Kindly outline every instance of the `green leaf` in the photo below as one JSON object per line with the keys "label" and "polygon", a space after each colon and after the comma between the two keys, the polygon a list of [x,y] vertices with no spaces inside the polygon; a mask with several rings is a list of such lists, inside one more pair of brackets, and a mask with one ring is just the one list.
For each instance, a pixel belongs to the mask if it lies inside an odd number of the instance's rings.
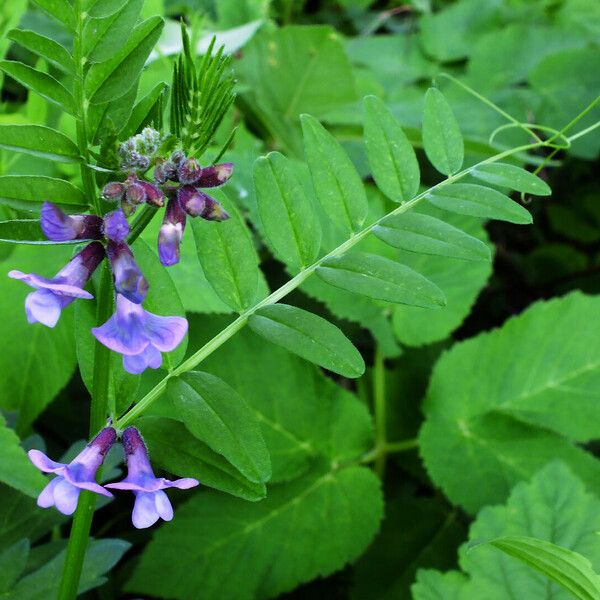
{"label": "green leaf", "polygon": [[356,252],[339,257],[326,260],[316,269],[316,275],[328,283],[343,289],[370,297],[394,303],[406,304],[428,308],[438,308],[445,305],[445,298],[443,292],[434,284],[418,273],[407,267],[396,262],[377,255]]}
{"label": "green leaf", "polygon": [[489,184],[512,189],[520,192],[543,196],[550,195],[552,192],[547,183],[532,173],[516,166],[502,163],[482,164],[471,171],[471,175]]}
{"label": "green leaf", "polygon": [[56,104],[64,110],[72,115],[76,115],[77,111],[73,97],[67,89],[53,77],[20,62],[16,61],[5,61],[0,61],[0,69],[27,88],[33,91],[52,103]]}
{"label": "green leaf", "polygon": [[[183,599],[195,599],[199,588],[206,597],[241,600],[273,597],[317,576],[326,576],[358,557],[369,543],[377,530],[382,511],[379,480],[368,468],[356,466],[330,470],[321,466],[289,484],[274,486],[265,500],[256,504],[244,504],[239,500],[211,492],[197,495],[180,507],[176,519],[170,527],[158,530],[126,586],[127,591]],[[243,554],[244,569],[238,568]]]}
{"label": "green leaf", "polygon": [[411,252],[468,260],[491,260],[490,249],[485,243],[457,228],[439,219],[415,212],[409,212],[393,216],[384,220],[381,224],[376,226],[373,231],[376,236],[385,242],[397,248]]}
{"label": "green leaf", "polygon": [[72,307],[65,308],[56,327],[51,329],[39,324],[28,324],[24,308],[24,299],[33,290],[22,282],[8,278],[7,273],[13,268],[27,273],[34,272],[46,277],[52,277],[71,257],[72,250],[64,246],[48,246],[41,248],[19,244],[10,256],[10,264],[3,263],[0,272],[0,313],[10,326],[0,330],[0,345],[4,348],[10,348],[10,352],[0,353],[0,372],[4,373],[0,381],[0,409],[18,412],[17,433],[28,431],[28,427],[69,381],[75,368],[76,363],[72,331]]}
{"label": "green leaf", "polygon": [[230,216],[228,220],[221,222],[215,222],[198,219],[190,220],[193,232],[199,259],[205,276],[220,299],[233,309],[240,312],[253,305],[257,297],[259,277],[258,257],[250,234],[236,207],[223,192],[216,190],[212,195],[224,206]]}
{"label": "green leaf", "polygon": [[63,134],[53,129],[44,126],[34,125],[24,125],[0,124],[0,147],[9,150],[24,153],[58,162],[78,162],[82,160],[77,147],[72,141]]}
{"label": "green leaf", "polygon": [[[0,242],[5,242],[27,244],[55,244],[59,242],[48,241],[41,228],[39,219],[26,219],[22,220],[0,221]],[[75,240],[70,243],[80,243],[80,240]]]}
{"label": "green leaf", "polygon": [[520,560],[525,564],[541,573],[567,590],[580,600],[600,600],[600,578],[593,569],[589,560],[578,553],[543,540],[525,536],[508,536],[491,540],[489,544]]}
{"label": "green leaf", "polygon": [[41,490],[44,484],[45,479],[29,460],[24,450],[20,445],[19,439],[13,430],[9,429],[4,418],[0,415],[0,482],[5,483],[26,494],[35,497]]}
{"label": "green leaf", "polygon": [[66,48],[57,42],[33,31],[17,29],[13,29],[8,33],[6,37],[16,42],[25,48],[38,55],[67,73],[73,73],[75,69],[75,64],[72,56]]}
{"label": "green leaf", "polygon": [[62,23],[67,26],[67,28],[73,31],[75,30],[75,16],[73,8],[68,0],[33,0],[37,5],[50,15]]}
{"label": "green leaf", "polygon": [[[585,442],[600,437],[600,414],[597,382],[600,375],[600,319],[600,298],[575,293],[549,302],[539,302],[501,328],[454,345],[438,362],[433,372],[424,407],[426,419],[419,436],[422,456],[431,477],[452,501],[472,512],[487,504],[501,502],[515,482],[529,476],[553,457],[561,458],[595,491],[600,491],[600,462],[573,442]],[[467,480],[460,474],[469,471]]]}
{"label": "green leaf", "polygon": [[426,197],[429,202],[439,208],[461,214],[484,218],[502,220],[518,224],[528,224],[532,222],[531,214],[522,206],[496,190],[475,184],[457,183],[431,190]]}
{"label": "green leaf", "polygon": [[87,12],[90,18],[96,18],[101,19],[113,15],[122,9],[124,5],[131,1],[129,0],[97,0],[92,3]]}
{"label": "green leaf", "polygon": [[44,201],[51,201],[72,211],[79,210],[87,210],[88,204],[82,191],[67,181],[44,176],[28,175],[6,175],[0,177],[0,203],[19,209],[34,211],[39,211]]}
{"label": "green leaf", "polygon": [[163,82],[159,82],[151,91],[138,102],[134,106],[128,121],[120,133],[120,137],[124,139],[131,137],[139,132],[145,126],[150,122],[160,100],[166,93],[168,86]]}
{"label": "green leaf", "polygon": [[135,83],[151,51],[158,40],[164,24],[163,19],[157,16],[145,20],[133,30],[126,44],[115,55],[105,62],[92,65],[85,80],[85,87],[86,95],[92,103],[100,104],[113,101],[125,95]]}
{"label": "green leaf", "polygon": [[[420,273],[439,287],[445,295],[447,303],[441,310],[431,311],[415,307],[398,305],[393,307],[392,322],[397,339],[405,345],[419,346],[445,339],[450,334],[460,325],[468,315],[478,295],[487,282],[492,273],[492,266],[489,260],[471,261],[466,262],[460,258],[422,254],[401,250],[398,257],[399,261]],[[435,217],[444,216],[449,224],[483,246],[489,257],[491,244],[486,234],[482,220],[474,218],[445,213],[431,206],[423,205],[406,214]]]}
{"label": "green leaf", "polygon": [[267,482],[271,476],[271,468],[269,456],[265,443],[261,434],[258,420],[241,396],[222,380],[208,373],[198,372],[190,372],[169,382],[167,393],[175,405],[178,417],[195,437],[206,444],[213,450],[224,457],[250,481],[259,484]]}
{"label": "green leaf", "polygon": [[463,163],[464,157],[464,144],[458,123],[451,109],[442,93],[437,88],[429,88],[425,96],[422,131],[423,141],[425,152],[429,160],[438,171],[445,175],[451,175],[459,171]]}
{"label": "green leaf", "polygon": [[360,377],[364,373],[365,365],[360,353],[338,328],[321,317],[299,308],[283,304],[275,304],[260,309],[249,318],[249,325],[251,329],[266,339],[304,358],[329,370],[350,378]]}
{"label": "green leaf", "polygon": [[461,573],[454,571],[443,573],[430,569],[426,569],[417,571],[416,583],[411,588],[412,596],[413,600],[460,600],[460,595],[466,581],[465,576]]}
{"label": "green leaf", "polygon": [[276,253],[289,266],[297,270],[312,264],[318,255],[321,237],[321,230],[314,210],[288,160],[278,152],[271,152],[268,156],[259,158],[255,163],[253,172],[259,212],[265,233]]}
{"label": "green leaf", "polygon": [[[114,12],[99,18],[90,18],[86,20],[82,38],[84,55],[90,63],[98,63],[106,61],[116,54],[126,43],[134,28],[137,21],[143,4],[143,0],[128,0],[124,3],[120,0],[122,7]],[[91,12],[100,12],[99,4],[106,4],[98,2],[92,7]],[[106,7],[104,13],[110,8]]]}
{"label": "green leaf", "polygon": [[25,569],[30,549],[30,544],[28,539],[22,539],[0,554],[0,593],[3,594],[9,591],[13,586]]}
{"label": "green leaf", "polygon": [[350,232],[359,230],[364,222],[368,211],[367,199],[362,181],[350,159],[339,143],[314,117],[304,114],[301,119],[304,141],[305,152],[316,194],[325,211],[335,224]]}
{"label": "green leaf", "polygon": [[[573,552],[583,555],[576,563],[582,564],[587,558],[592,563],[585,569],[597,571],[600,566],[600,547],[597,542],[597,532],[600,527],[600,502],[597,496],[588,492],[581,481],[561,461],[553,461],[535,474],[530,482],[521,482],[514,487],[505,505],[487,507],[481,511],[470,528],[469,539],[459,550],[459,563],[469,577],[461,583],[459,596],[446,595],[457,587],[459,573],[455,572],[454,587],[447,589],[452,580],[444,581],[449,574],[438,580],[439,598],[484,598],[488,600],[502,600],[513,597],[541,600],[572,600],[573,596],[556,583],[551,582],[512,556],[498,553],[494,547],[481,541],[517,537],[518,541],[535,536],[543,541],[535,552],[536,560],[540,561],[547,557],[548,543],[563,547],[563,558]],[[413,587],[414,598],[421,600],[429,597],[415,593],[418,585]],[[587,600],[600,596],[583,596]],[[573,574],[573,562],[568,570]]]}
{"label": "green leaf", "polygon": [[194,436],[183,423],[174,419],[150,416],[146,416],[136,421],[136,427],[139,427],[148,445],[154,464],[158,465],[170,472],[183,477],[195,477],[204,485],[238,497],[248,501],[262,500],[266,494],[265,483],[254,483],[250,481],[226,459]]}
{"label": "green leaf", "polygon": [[365,115],[364,132],[366,150],[370,168],[377,186],[386,196],[395,202],[402,202],[412,199],[417,193],[419,188],[420,174],[418,162],[414,150],[399,124],[390,111],[381,100],[374,96],[367,96],[364,101]]}

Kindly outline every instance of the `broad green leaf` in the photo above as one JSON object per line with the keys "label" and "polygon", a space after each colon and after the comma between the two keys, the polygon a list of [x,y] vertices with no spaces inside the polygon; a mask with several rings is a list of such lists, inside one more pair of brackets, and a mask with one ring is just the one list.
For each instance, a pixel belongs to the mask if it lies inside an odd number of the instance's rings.
{"label": "broad green leaf", "polygon": [[72,249],[64,246],[46,246],[42,248],[18,245],[11,255],[9,263],[4,262],[0,271],[0,314],[9,327],[3,327],[0,331],[0,346],[11,350],[0,354],[0,372],[4,373],[0,381],[0,409],[18,412],[17,432],[28,431],[28,427],[69,381],[76,366],[72,329],[73,307],[69,306],[64,309],[56,327],[51,329],[39,324],[28,324],[24,307],[24,299],[33,290],[22,282],[8,278],[7,273],[13,268],[27,273],[34,272],[46,277],[53,277],[71,258]]}
{"label": "broad green leaf", "polygon": [[17,29],[13,29],[7,34],[7,38],[12,40],[68,73],[73,73],[75,69],[75,64],[72,56],[66,48],[57,42],[33,31]]}
{"label": "broad green leaf", "polygon": [[6,175],[0,177],[0,203],[19,209],[34,211],[40,211],[43,201],[50,201],[69,209],[73,211],[78,210],[87,210],[88,204],[82,191],[64,180],[44,176],[30,175]]}
{"label": "broad green leaf", "polygon": [[430,190],[426,197],[429,202],[439,208],[461,214],[483,218],[502,220],[518,224],[528,224],[533,221],[529,211],[500,192],[491,188],[473,184],[457,183]]}
{"label": "broad green leaf", "polygon": [[[548,543],[561,546],[566,553],[575,552],[581,556],[579,562],[589,560],[588,573],[592,569],[597,572],[600,565],[600,547],[597,542],[597,532],[600,527],[600,502],[596,495],[589,493],[582,482],[561,461],[553,461],[535,474],[530,482],[521,482],[514,487],[505,505],[485,507],[470,527],[469,541],[459,549],[459,564],[469,578],[460,585],[459,599],[484,598],[488,600],[505,600],[509,598],[517,598],[543,600],[573,600],[573,595],[558,584],[551,582],[512,556],[499,553],[494,547],[480,542],[506,537],[519,539],[536,537],[542,540],[535,560],[544,560]],[[447,575],[437,581],[440,598],[453,598],[444,594],[456,588],[457,579],[449,590],[450,580],[446,581]],[[414,593],[419,584],[413,587],[413,592],[417,600],[426,600],[427,596]],[[583,596],[587,600],[600,598],[600,596]],[[573,573],[572,562],[569,571]]]}
{"label": "broad green leaf", "polygon": [[[335,469],[319,466],[293,482],[272,487],[266,499],[259,503],[250,504],[212,492],[197,495],[178,508],[177,518],[171,526],[157,531],[126,586],[128,591],[187,600],[196,599],[199,588],[207,598],[244,600],[275,597],[317,576],[326,576],[359,557],[376,533],[382,513],[379,480],[369,469],[357,465]],[[242,560],[245,568],[239,568]]]}
{"label": "broad green leaf", "polygon": [[131,1],[129,0],[97,0],[91,4],[91,5],[87,12],[90,18],[103,18],[111,16],[121,10],[125,4]]}
{"label": "broad green leaf", "polygon": [[4,594],[10,590],[18,579],[25,569],[30,549],[30,544],[28,539],[22,539],[0,554],[0,594]]}
{"label": "broad green leaf", "polygon": [[[483,289],[492,273],[492,266],[489,260],[469,261],[449,256],[437,256],[400,250],[398,260],[420,273],[435,284],[443,291],[447,302],[441,310],[431,311],[416,307],[397,305],[393,307],[392,322],[397,339],[405,345],[419,346],[445,339],[460,325],[468,315],[479,293]],[[448,223],[465,235],[470,235],[469,239],[480,244],[490,256],[490,243],[481,219],[446,213],[431,206],[423,205],[405,215],[440,217],[447,219]]]}
{"label": "broad green leaf", "polygon": [[442,93],[437,88],[429,88],[425,96],[422,133],[425,152],[429,160],[438,171],[445,175],[451,175],[459,171],[463,163],[464,155],[464,143],[457,120]]}
{"label": "broad green leaf", "polygon": [[446,573],[441,573],[431,569],[418,570],[415,584],[411,587],[412,597],[413,600],[460,600],[461,596],[461,592],[467,580],[463,574],[455,571],[450,571]]}
{"label": "broad green leaf", "polygon": [[158,103],[165,93],[168,87],[164,82],[160,82],[145,96],[138,102],[134,106],[129,119],[120,133],[120,137],[124,139],[131,137],[141,131],[143,127],[148,124],[157,108]]}
{"label": "broad green leaf", "polygon": [[275,304],[260,309],[249,318],[249,325],[251,329],[266,339],[304,358],[329,370],[350,378],[360,377],[364,372],[365,366],[361,355],[346,336],[334,325],[321,317],[296,307],[283,304]]}
{"label": "broad green leaf", "polygon": [[236,207],[223,192],[217,191],[213,195],[225,208],[231,217],[227,221],[215,222],[196,219],[188,221],[192,228],[200,263],[208,281],[221,300],[231,308],[240,312],[253,305],[257,297],[259,277],[258,259],[252,238]]}
{"label": "broad green leaf", "polygon": [[[129,0],[124,3],[120,0],[122,7],[114,12],[101,18],[90,18],[86,21],[83,33],[83,51],[86,58],[90,63],[98,63],[106,61],[116,54],[126,43],[137,21],[143,4],[143,0]],[[96,9],[97,5],[106,3],[97,2],[92,9]],[[95,12],[99,12],[99,6]],[[104,10],[110,10],[106,6]]]}
{"label": "broad green leaf", "polygon": [[427,308],[438,308],[445,305],[445,298],[443,292],[434,284],[418,273],[406,266],[378,255],[356,252],[339,257],[326,260],[316,270],[317,276],[331,285],[370,297],[394,303],[405,304]]}
{"label": "broad green leaf", "polygon": [[532,173],[516,166],[502,163],[490,163],[488,164],[483,164],[471,171],[471,175],[489,184],[512,189],[520,192],[543,196],[551,195],[551,190],[547,183]]}
{"label": "broad green leaf", "polygon": [[[0,242],[22,243],[31,244],[52,244],[56,243],[48,240],[41,229],[40,223],[39,219],[28,219],[24,220],[0,221]],[[79,243],[79,240],[72,242]]]}
{"label": "broad green leaf", "polygon": [[65,25],[69,29],[75,31],[76,22],[75,15],[73,7],[68,0],[33,0],[37,5],[50,15]]}
{"label": "broad green leaf", "polygon": [[154,463],[174,474],[183,477],[195,477],[204,485],[241,498],[245,501],[260,501],[266,496],[265,483],[253,483],[246,478],[226,459],[197,438],[185,427],[184,423],[174,419],[151,416],[146,416],[136,421],[136,427],[140,428],[148,445]]}
{"label": "broad green leaf", "polygon": [[362,181],[348,156],[339,143],[314,117],[304,114],[301,118],[306,159],[310,168],[311,175],[316,194],[324,210],[336,225],[347,231],[357,231],[362,225],[366,217],[368,208],[367,199]]}
{"label": "broad green leaf", "polygon": [[[561,458],[594,490],[600,490],[600,462],[575,444],[600,437],[600,406],[598,402],[600,319],[600,298],[574,293],[562,298],[535,304],[521,315],[508,321],[502,328],[454,345],[438,362],[433,372],[424,407],[426,419],[420,433],[421,453],[430,475],[452,501],[474,512],[484,505],[502,501],[516,482],[529,476],[553,457]],[[467,480],[460,474],[469,471]]]}
{"label": "broad green leaf", "polygon": [[67,89],[52,76],[17,61],[9,61],[5,60],[0,62],[0,70],[31,90],[38,94],[50,102],[56,104],[64,110],[72,115],[76,115],[77,111],[73,97]]}
{"label": "broad green leaf", "polygon": [[271,152],[268,156],[257,159],[254,166],[254,183],[256,190],[259,213],[266,235],[277,255],[283,259],[285,263],[296,271],[313,263],[317,256],[320,247],[321,231],[315,212],[301,184],[286,158],[278,152]]}
{"label": "broad green leaf", "polygon": [[85,84],[86,95],[92,103],[101,104],[115,100],[125,95],[135,83],[151,51],[158,40],[164,24],[163,19],[157,16],[148,19],[137,26],[132,32],[126,44],[115,55],[105,62],[92,65],[86,77]]}
{"label": "broad green leaf", "polygon": [[525,536],[509,536],[493,539],[489,543],[503,552],[520,560],[530,567],[538,571],[570,592],[575,597],[580,600],[600,600],[600,577],[593,569],[589,560],[578,553],[543,540]]}
{"label": "broad green leaf", "polygon": [[23,153],[60,162],[78,162],[82,160],[77,147],[72,141],[63,134],[53,129],[37,125],[24,125],[0,124],[0,147],[9,150]]}
{"label": "broad green leaf", "polygon": [[44,484],[45,479],[29,460],[25,452],[20,445],[19,439],[13,430],[8,427],[4,418],[0,415],[0,482],[5,483],[34,498],[41,490]]}
{"label": "broad green leaf", "polygon": [[257,418],[240,395],[222,380],[208,373],[198,372],[189,372],[169,382],[167,393],[174,403],[179,418],[194,436],[226,459],[244,475],[250,482],[260,484],[269,481],[271,474],[271,466],[268,452],[262,436]]}
{"label": "broad green leaf", "polygon": [[485,243],[457,228],[439,219],[412,211],[396,215],[384,220],[381,224],[376,226],[373,231],[376,236],[385,242],[397,248],[411,252],[468,260],[491,260],[490,249]]}
{"label": "broad green leaf", "polygon": [[403,202],[409,200],[417,194],[419,188],[420,176],[419,166],[414,150],[396,119],[382,101],[374,96],[367,96],[364,101],[365,113],[365,143],[369,165],[375,181],[380,190],[389,198],[395,202]]}

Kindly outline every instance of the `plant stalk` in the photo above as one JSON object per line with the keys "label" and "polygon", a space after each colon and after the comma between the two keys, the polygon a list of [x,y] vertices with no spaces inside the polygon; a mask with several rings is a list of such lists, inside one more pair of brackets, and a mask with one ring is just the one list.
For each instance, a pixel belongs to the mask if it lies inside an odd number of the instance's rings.
{"label": "plant stalk", "polygon": [[385,377],[385,366],[384,357],[379,344],[376,344],[373,371],[373,408],[375,432],[375,445],[376,453],[374,469],[377,474],[382,480],[385,472],[386,456],[387,435],[386,426],[386,400]]}

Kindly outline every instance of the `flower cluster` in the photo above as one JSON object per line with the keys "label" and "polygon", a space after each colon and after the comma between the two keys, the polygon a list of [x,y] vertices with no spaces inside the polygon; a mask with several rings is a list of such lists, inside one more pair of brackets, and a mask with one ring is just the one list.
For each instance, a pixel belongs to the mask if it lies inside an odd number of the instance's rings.
{"label": "flower cluster", "polygon": [[84,289],[93,273],[106,256],[111,264],[116,295],[116,313],[105,323],[91,331],[101,343],[123,355],[123,366],[129,373],[138,374],[148,367],[156,369],[162,365],[162,352],[169,352],[178,346],[187,332],[187,320],[181,317],[155,315],[143,309],[142,304],[148,292],[148,283],[137,264],[130,248],[125,240],[129,232],[129,225],[121,208],[101,217],[94,215],[68,215],[52,203],[44,202],[41,213],[41,227],[47,238],[52,241],[81,240],[92,240],[54,277],[49,279],[33,273],[28,274],[15,270],[9,272],[10,277],[23,281],[36,290],[27,296],[25,303],[26,314],[30,323],[39,322],[49,327],[55,327],[62,310],[76,298],[91,299],[93,295]]}
{"label": "flower cluster", "polygon": [[121,438],[128,470],[127,476],[124,480],[103,486],[97,483],[96,474],[110,448],[116,440],[117,434],[114,428],[106,427],[68,464],[59,463],[52,460],[39,450],[30,450],[28,454],[33,464],[44,473],[51,473],[57,475],[46,486],[39,495],[37,505],[43,508],[54,506],[63,514],[70,515],[75,511],[81,490],[87,490],[112,498],[112,494],[107,488],[133,491],[135,498],[132,519],[133,525],[138,529],[150,527],[160,518],[169,522],[173,517],[173,508],[164,490],[172,487],[187,489],[197,486],[199,482],[192,478],[184,478],[173,481],[156,477],[150,463],[146,446],[138,430],[134,427],[129,427],[123,431]]}

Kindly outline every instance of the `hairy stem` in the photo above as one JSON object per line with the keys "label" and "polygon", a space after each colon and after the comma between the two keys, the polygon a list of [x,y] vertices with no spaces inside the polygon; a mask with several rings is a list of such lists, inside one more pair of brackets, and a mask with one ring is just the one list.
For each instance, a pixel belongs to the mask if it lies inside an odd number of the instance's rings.
{"label": "hairy stem", "polygon": [[378,344],[375,349],[375,353],[373,371],[373,407],[375,430],[375,446],[377,454],[375,461],[375,472],[382,480],[385,472],[387,435],[386,426],[386,400],[385,377],[385,366],[383,352]]}

